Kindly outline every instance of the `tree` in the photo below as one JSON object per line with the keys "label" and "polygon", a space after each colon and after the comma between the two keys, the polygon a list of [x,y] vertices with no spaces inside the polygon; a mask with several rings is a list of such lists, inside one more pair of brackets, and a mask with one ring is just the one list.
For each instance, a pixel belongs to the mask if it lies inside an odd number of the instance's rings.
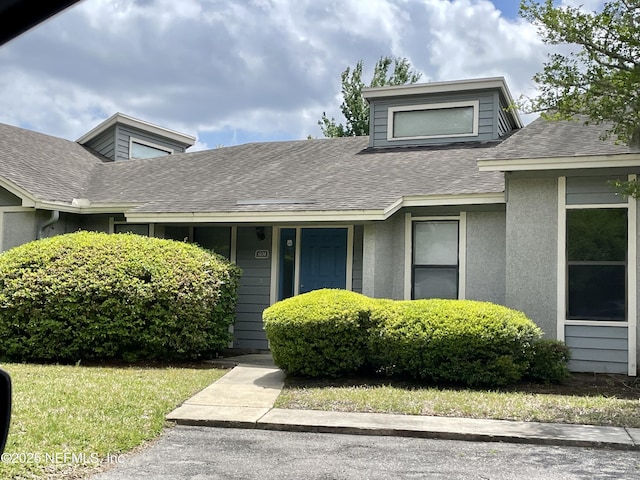
{"label": "tree", "polygon": [[[362,96],[362,91],[365,86],[362,77],[363,61],[359,60],[352,72],[348,66],[341,75],[343,101],[341,105],[341,111],[345,118],[345,125],[336,123],[334,118],[329,119],[324,111],[322,117],[318,122],[325,137],[337,137],[369,135],[369,106]],[[400,85],[416,83],[421,78],[421,73],[411,70],[411,65],[406,58],[381,57],[375,65],[370,87],[377,87],[393,85]],[[393,73],[389,76],[389,68],[393,62]]]}
{"label": "tree", "polygon": [[533,77],[540,89],[540,94],[530,102],[529,109],[533,111],[542,111],[544,117],[552,119],[569,119],[582,118],[585,124],[606,124],[606,129],[603,139],[613,136],[620,142],[636,148],[640,147],[640,0],[617,0],[605,2],[602,11],[589,13],[574,7],[553,7],[553,0],[546,0],[541,4],[532,0],[521,0],[519,15],[538,26],[542,40],[548,45],[570,45],[578,48],[566,55],[557,53],[551,54],[542,71]]}

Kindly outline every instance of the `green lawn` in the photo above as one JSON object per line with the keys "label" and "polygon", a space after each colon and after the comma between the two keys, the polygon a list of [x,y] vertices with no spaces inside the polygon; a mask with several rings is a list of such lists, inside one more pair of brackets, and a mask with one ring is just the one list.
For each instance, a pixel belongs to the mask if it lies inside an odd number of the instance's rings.
{"label": "green lawn", "polygon": [[603,375],[598,377],[574,375],[565,385],[555,386],[524,385],[507,391],[502,391],[444,388],[377,379],[340,381],[318,381],[289,378],[286,386],[276,403],[277,408],[286,408],[354,412],[368,412],[477,418],[619,426],[640,428],[640,380],[633,378]]}
{"label": "green lawn", "polygon": [[10,434],[0,467],[0,479],[75,478],[99,468],[108,461],[114,462],[120,459],[119,454],[126,452],[157,436],[165,425],[165,415],[180,403],[222,376],[227,371],[218,369],[182,368],[90,367],[22,364],[2,364],[3,368],[11,374],[13,383],[13,414]]}

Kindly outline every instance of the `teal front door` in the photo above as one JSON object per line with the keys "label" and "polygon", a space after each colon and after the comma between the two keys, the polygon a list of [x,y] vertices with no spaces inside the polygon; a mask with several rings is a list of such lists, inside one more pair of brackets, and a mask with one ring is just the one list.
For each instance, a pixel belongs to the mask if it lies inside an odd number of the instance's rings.
{"label": "teal front door", "polygon": [[323,288],[346,288],[347,237],[347,228],[306,228],[301,231],[300,269],[299,284],[299,294]]}

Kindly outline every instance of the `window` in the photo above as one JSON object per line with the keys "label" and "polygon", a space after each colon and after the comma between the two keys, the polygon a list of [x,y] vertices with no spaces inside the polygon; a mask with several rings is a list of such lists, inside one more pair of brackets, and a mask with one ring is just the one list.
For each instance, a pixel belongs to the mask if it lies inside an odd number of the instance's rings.
{"label": "window", "polygon": [[130,158],[140,159],[147,158],[151,158],[169,155],[173,153],[172,149],[153,144],[152,143],[132,138],[130,141]]}
{"label": "window", "polygon": [[143,236],[150,236],[149,224],[131,224],[124,223],[120,224],[114,224],[113,229],[114,227],[114,233],[131,233]]}
{"label": "window", "polygon": [[627,295],[627,208],[595,208],[591,209],[567,209],[567,319],[615,321],[624,321],[626,317]]}
{"label": "window", "polygon": [[474,136],[478,136],[478,101],[460,102],[442,104],[418,105],[388,108],[388,140],[397,140],[423,138],[432,138]]}
{"label": "window", "polygon": [[454,299],[458,298],[458,280],[459,276],[458,247],[459,222],[454,220],[438,220],[436,221],[421,221],[413,223],[413,252],[412,267],[413,273],[412,298],[416,299],[425,298],[443,298]]}

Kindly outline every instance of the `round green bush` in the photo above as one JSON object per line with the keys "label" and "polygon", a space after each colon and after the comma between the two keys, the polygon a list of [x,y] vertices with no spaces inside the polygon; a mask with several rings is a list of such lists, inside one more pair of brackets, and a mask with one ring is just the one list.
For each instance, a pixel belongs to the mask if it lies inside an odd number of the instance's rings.
{"label": "round green bush", "polygon": [[570,350],[563,341],[551,339],[541,339],[533,343],[530,355],[530,363],[526,376],[533,381],[545,383],[560,383],[569,377],[568,362],[570,358]]}
{"label": "round green bush", "polygon": [[292,374],[312,376],[337,376],[355,372],[365,364],[370,312],[372,302],[369,298],[354,292],[334,289],[322,289],[293,297],[274,304],[263,312],[264,326],[275,364]]}
{"label": "round green bush", "polygon": [[15,248],[0,255],[0,357],[15,360],[40,360],[77,361],[83,359],[188,359],[210,354],[226,345],[229,339],[228,327],[233,322],[240,270],[218,255],[190,244],[129,234],[108,235],[103,233],[79,232],[36,241]]}
{"label": "round green bush", "polygon": [[372,312],[372,323],[377,326],[370,331],[369,354],[371,363],[380,370],[392,374],[400,374],[436,382],[451,382],[474,386],[500,386],[520,380],[528,368],[531,345],[543,332],[521,312],[487,302],[434,299],[377,303]]}

